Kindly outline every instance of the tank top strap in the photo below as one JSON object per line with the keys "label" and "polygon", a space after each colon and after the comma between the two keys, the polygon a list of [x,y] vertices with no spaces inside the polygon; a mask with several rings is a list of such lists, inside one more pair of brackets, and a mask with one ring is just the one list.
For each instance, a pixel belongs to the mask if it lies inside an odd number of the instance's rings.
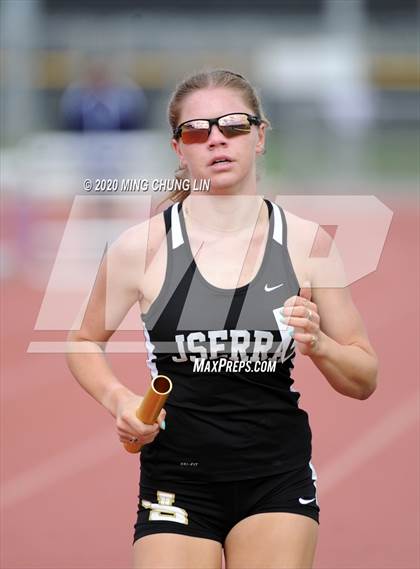
{"label": "tank top strap", "polygon": [[274,220],[273,239],[282,246],[287,247],[287,225],[285,215],[282,207],[277,204],[273,202],[269,202],[272,207],[274,215]]}
{"label": "tank top strap", "polygon": [[277,260],[273,260],[267,265],[265,275],[270,280],[275,280],[280,276],[275,273],[281,268],[282,272],[289,280],[291,287],[293,294],[300,294],[300,289],[291,260],[288,248],[288,234],[286,217],[283,208],[273,201],[265,200],[270,212],[270,218],[273,218],[272,236],[270,240],[271,255]]}
{"label": "tank top strap", "polygon": [[176,203],[166,209],[163,213],[164,217],[165,225],[168,242],[169,250],[172,251],[176,249],[180,246],[184,244],[184,235],[183,237],[179,216],[179,211],[182,203]]}

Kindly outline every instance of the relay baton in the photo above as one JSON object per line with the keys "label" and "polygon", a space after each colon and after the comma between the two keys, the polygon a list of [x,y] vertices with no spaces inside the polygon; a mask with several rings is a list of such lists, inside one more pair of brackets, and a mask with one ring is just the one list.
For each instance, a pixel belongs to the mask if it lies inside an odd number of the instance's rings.
{"label": "relay baton", "polygon": [[[166,375],[157,375],[153,379],[149,388],[136,412],[136,417],[145,424],[151,425],[155,422],[169,395],[173,387],[172,382]],[[134,454],[140,452],[142,445],[137,442],[127,442],[123,444],[127,451]]]}

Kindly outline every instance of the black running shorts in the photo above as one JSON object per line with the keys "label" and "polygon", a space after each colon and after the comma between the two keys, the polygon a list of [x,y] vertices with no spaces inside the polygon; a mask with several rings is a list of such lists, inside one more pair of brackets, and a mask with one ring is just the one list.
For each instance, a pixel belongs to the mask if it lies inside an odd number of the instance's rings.
{"label": "black running shorts", "polygon": [[223,545],[228,533],[238,522],[251,515],[266,512],[286,512],[304,515],[313,519],[319,524],[319,508],[316,491],[316,471],[311,463],[300,468],[284,473],[250,479],[225,482],[191,482],[187,481],[172,483],[167,480],[150,480],[142,471],[140,478],[139,504],[135,526],[133,543],[143,536],[158,533],[176,533],[216,540]]}

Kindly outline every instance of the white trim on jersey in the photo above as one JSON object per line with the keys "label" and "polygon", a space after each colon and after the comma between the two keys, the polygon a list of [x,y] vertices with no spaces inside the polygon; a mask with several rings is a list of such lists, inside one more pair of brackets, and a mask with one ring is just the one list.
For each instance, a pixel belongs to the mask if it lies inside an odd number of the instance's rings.
{"label": "white trim on jersey", "polygon": [[283,243],[282,239],[283,233],[283,225],[280,210],[278,206],[278,205],[273,202],[271,202],[273,207],[274,217],[274,222],[273,239],[282,245]]}
{"label": "white trim on jersey", "polygon": [[290,391],[297,394],[298,395],[297,400],[298,401],[301,396],[300,392],[295,389],[293,385],[292,384],[289,388]]}
{"label": "white trim on jersey", "polygon": [[317,505],[319,506],[318,500],[317,489],[317,474],[315,468],[312,463],[313,462],[309,461],[309,465],[311,469],[312,473],[312,478],[315,489],[315,496],[316,500],[315,500]]}
{"label": "white trim on jersey", "polygon": [[155,345],[150,341],[150,336],[146,327],[143,322],[144,333],[146,340],[147,358],[146,362],[151,372],[152,378],[156,377],[158,375],[158,371],[155,363],[153,362],[158,358],[154,353]]}
{"label": "white trim on jersey", "polygon": [[171,222],[172,244],[172,249],[176,249],[176,248],[184,243],[181,228],[178,209],[178,205],[177,203],[172,206],[171,215]]}

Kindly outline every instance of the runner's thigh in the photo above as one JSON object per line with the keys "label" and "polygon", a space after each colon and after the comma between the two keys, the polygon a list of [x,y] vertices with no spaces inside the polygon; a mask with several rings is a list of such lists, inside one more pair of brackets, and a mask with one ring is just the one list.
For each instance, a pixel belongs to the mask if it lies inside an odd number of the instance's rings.
{"label": "runner's thigh", "polygon": [[214,540],[209,539],[170,533],[158,533],[144,536],[136,541],[134,545],[134,569],[221,569],[222,565],[222,548],[221,544]]}
{"label": "runner's thigh", "polygon": [[256,514],[242,520],[231,531],[225,543],[226,569],[308,569],[312,568],[316,547],[318,531],[318,525],[316,521],[306,516],[298,514],[283,512],[274,512]]}

